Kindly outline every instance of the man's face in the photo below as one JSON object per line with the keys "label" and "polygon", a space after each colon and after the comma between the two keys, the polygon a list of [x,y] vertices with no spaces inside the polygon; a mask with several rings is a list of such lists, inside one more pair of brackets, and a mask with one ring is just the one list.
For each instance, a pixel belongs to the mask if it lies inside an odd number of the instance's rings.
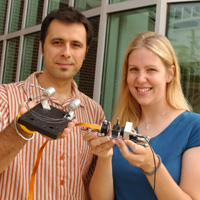
{"label": "man's face", "polygon": [[82,65],[83,61],[85,57],[87,47],[86,42],[86,31],[84,25],[80,23],[67,23],[57,20],[53,20],[50,24],[47,33],[42,51],[44,58],[45,67],[44,72],[48,77],[57,81],[62,80],[72,80],[73,78],[80,69]]}

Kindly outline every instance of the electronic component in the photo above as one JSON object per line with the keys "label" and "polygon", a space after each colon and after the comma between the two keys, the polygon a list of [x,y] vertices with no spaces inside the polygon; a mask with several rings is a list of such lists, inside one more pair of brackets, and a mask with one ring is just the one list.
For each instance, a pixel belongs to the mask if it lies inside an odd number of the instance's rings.
{"label": "electronic component", "polygon": [[42,98],[40,103],[39,103],[34,107],[30,109],[28,104],[33,100],[29,98],[29,100],[26,105],[27,105],[28,111],[24,114],[18,119],[18,123],[22,124],[23,125],[32,130],[34,130],[42,134],[54,139],[57,139],[58,136],[72,119],[76,117],[75,116],[74,112],[80,105],[80,101],[81,100],[77,99],[74,100],[69,103],[68,108],[69,112],[59,109],[53,106],[49,105],[48,101],[52,101],[49,98],[55,94],[55,89],[51,87],[50,87],[46,89],[40,88],[38,88],[42,90],[42,94],[43,100]]}
{"label": "electronic component", "polygon": [[[80,126],[84,127],[80,130],[83,132],[89,133],[93,131],[98,132],[98,136],[106,136],[114,139],[118,139],[120,138],[124,139],[128,139],[136,143],[146,147],[149,146],[149,142],[150,138],[149,136],[145,136],[138,133],[131,127],[133,127],[133,123],[131,122],[126,122],[126,123],[125,127],[120,127],[119,120],[119,118],[116,123],[116,124],[113,125],[113,128],[110,128],[111,126],[110,122],[108,120],[104,120],[100,127],[98,129],[96,128],[92,129],[92,124],[81,123]],[[97,125],[94,126],[97,127]]]}

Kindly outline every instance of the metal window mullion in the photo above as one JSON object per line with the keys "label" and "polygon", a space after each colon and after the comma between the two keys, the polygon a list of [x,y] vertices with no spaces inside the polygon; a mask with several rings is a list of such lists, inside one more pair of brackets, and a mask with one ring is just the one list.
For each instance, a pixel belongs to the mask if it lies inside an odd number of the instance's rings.
{"label": "metal window mullion", "polygon": [[23,11],[22,20],[21,30],[19,31],[20,35],[19,48],[18,54],[17,65],[16,76],[15,81],[18,82],[20,77],[21,68],[22,56],[23,49],[24,37],[24,31],[22,30],[25,30],[26,17],[27,11],[28,0],[25,0],[24,3]]}
{"label": "metal window mullion", "polygon": [[167,1],[165,0],[157,0],[156,13],[156,17],[155,32],[157,32],[157,33],[165,35],[166,33],[166,28],[167,12]]}
{"label": "metal window mullion", "polygon": [[2,51],[1,61],[0,76],[0,85],[2,83],[3,79],[3,75],[4,67],[5,59],[6,45],[6,40],[3,40]]}
{"label": "metal window mullion", "polygon": [[42,58],[41,49],[41,45],[39,45],[38,56],[37,67],[37,71],[40,71],[42,67]]}
{"label": "metal window mullion", "polygon": [[19,80],[21,68],[22,55],[23,49],[24,35],[21,35],[20,37],[19,46],[18,57],[17,61],[17,65],[16,76],[15,81],[18,82]]}
{"label": "metal window mullion", "polygon": [[95,72],[94,84],[93,95],[93,99],[97,101],[98,102],[100,102],[101,86],[102,80],[103,64],[104,58],[105,44],[106,36],[107,18],[107,14],[106,10],[108,5],[108,0],[104,0],[106,1],[102,1],[100,15],[99,31],[98,36],[99,40],[98,38],[97,53],[96,63]]}
{"label": "metal window mullion", "polygon": [[[42,67],[42,58],[41,49],[41,45],[39,45],[38,57],[37,66],[37,71],[40,71]],[[44,0],[43,12],[42,19],[44,19],[47,14],[48,10],[48,0]],[[41,23],[40,25],[40,31],[41,29]]]}
{"label": "metal window mullion", "polygon": [[74,3],[75,5],[75,0],[69,0],[69,6],[74,7],[75,6]]}
{"label": "metal window mullion", "polygon": [[48,10],[48,4],[49,0],[44,0],[44,4],[43,9],[42,19],[44,19],[46,17]]}
{"label": "metal window mullion", "polygon": [[8,0],[7,11],[5,25],[4,35],[5,34],[9,33],[8,32],[9,23],[10,17],[11,4],[11,0]]}
{"label": "metal window mullion", "polygon": [[25,35],[30,34],[34,32],[40,31],[41,27],[41,25],[37,25],[24,29],[20,29],[22,30],[17,31],[1,36],[0,35],[0,40],[7,40],[12,39],[18,37],[22,36],[20,35]]}
{"label": "metal window mullion", "polygon": [[5,62],[5,58],[6,46],[6,41],[7,43],[5,35],[8,33],[9,22],[10,16],[11,4],[11,0],[8,0],[6,17],[5,24],[4,35],[2,36],[3,40],[2,51],[1,61],[0,65],[1,63],[0,78],[0,83],[2,83],[3,79],[4,66]]}
{"label": "metal window mullion", "polygon": [[22,22],[21,29],[25,29],[25,25],[26,21],[27,13],[28,1],[30,0],[25,0],[24,3],[23,13],[22,18]]}
{"label": "metal window mullion", "polygon": [[95,8],[88,10],[82,12],[83,15],[87,18],[98,16],[99,16],[101,11],[101,7],[96,7],[98,8]]}
{"label": "metal window mullion", "polygon": [[130,1],[126,1],[113,4],[109,4],[107,7],[107,13],[119,12],[132,9],[144,7],[154,5],[156,5],[157,0],[134,0]]}
{"label": "metal window mullion", "polygon": [[184,3],[187,2],[185,3],[194,2],[199,2],[199,0],[168,0],[165,2],[170,3]]}

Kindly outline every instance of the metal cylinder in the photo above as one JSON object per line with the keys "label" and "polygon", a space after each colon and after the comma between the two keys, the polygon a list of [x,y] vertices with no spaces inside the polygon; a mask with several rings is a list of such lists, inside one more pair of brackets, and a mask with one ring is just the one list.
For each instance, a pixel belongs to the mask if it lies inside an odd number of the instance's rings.
{"label": "metal cylinder", "polygon": [[55,89],[53,87],[49,87],[43,90],[43,96],[50,98],[51,97],[55,94]]}
{"label": "metal cylinder", "polygon": [[79,99],[75,99],[69,103],[68,107],[69,111],[73,111],[77,109],[80,105],[81,103]]}

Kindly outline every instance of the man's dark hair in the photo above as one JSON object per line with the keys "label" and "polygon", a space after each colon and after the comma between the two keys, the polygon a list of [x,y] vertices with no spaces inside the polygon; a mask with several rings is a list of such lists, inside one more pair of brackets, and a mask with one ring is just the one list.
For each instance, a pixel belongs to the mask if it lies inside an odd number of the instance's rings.
{"label": "man's dark hair", "polygon": [[89,21],[83,14],[76,10],[72,7],[67,7],[64,9],[60,9],[51,11],[45,18],[42,23],[41,29],[40,40],[42,44],[42,48],[43,48],[49,25],[55,19],[68,23],[79,23],[83,24],[86,30],[87,38],[87,46],[89,46],[91,42],[93,35],[93,28]]}

